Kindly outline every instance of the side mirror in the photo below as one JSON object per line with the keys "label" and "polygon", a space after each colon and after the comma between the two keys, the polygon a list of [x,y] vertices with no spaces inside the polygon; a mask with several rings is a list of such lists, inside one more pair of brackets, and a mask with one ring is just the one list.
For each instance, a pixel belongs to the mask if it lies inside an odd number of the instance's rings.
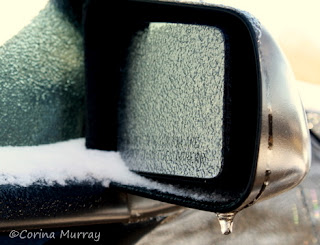
{"label": "side mirror", "polygon": [[[117,39],[109,42],[119,47],[118,53],[110,49],[109,58],[120,56],[119,63],[111,67],[113,76],[121,86],[114,85],[109,97],[102,93],[103,87],[94,81],[92,72],[88,68],[88,113],[87,148],[117,149],[131,170],[156,182],[147,187],[136,184],[111,183],[112,187],[146,197],[193,208],[216,212],[222,225],[222,232],[226,234],[231,233],[233,216],[241,210],[261,200],[266,199],[290,189],[300,183],[308,171],[310,164],[310,140],[304,111],[297,93],[292,84],[294,77],[283,55],[270,35],[253,17],[234,9],[215,6],[136,0],[124,0],[119,5],[119,15],[112,30],[117,32]],[[118,105],[114,122],[110,123],[110,117],[106,119],[101,101],[108,102],[108,105]],[[107,125],[115,127],[108,127],[111,138],[98,132]],[[115,91],[120,91],[119,96],[112,96]]]}
{"label": "side mirror", "polygon": [[[93,1],[87,1],[83,10],[81,1],[75,5],[77,14],[62,15],[54,0],[26,27],[1,48],[3,57],[2,84],[4,91],[2,107],[8,113],[3,113],[4,132],[0,141],[1,170],[0,189],[1,231],[18,230],[107,223],[137,223],[171,214],[183,206],[216,212],[224,234],[231,233],[233,216],[243,209],[294,187],[304,178],[310,166],[310,141],[304,112],[298,95],[291,84],[294,78],[280,50],[265,29],[248,14],[227,7],[147,0]],[[83,139],[53,143],[83,136],[83,109],[84,91],[82,76],[85,72],[87,83],[86,150]],[[84,37],[85,71],[80,60],[72,62],[82,56],[81,33]],[[79,21],[75,30],[71,23],[76,17]],[[50,53],[46,48],[54,43]],[[16,60],[23,53],[26,57]],[[36,83],[40,89],[33,89]]]}

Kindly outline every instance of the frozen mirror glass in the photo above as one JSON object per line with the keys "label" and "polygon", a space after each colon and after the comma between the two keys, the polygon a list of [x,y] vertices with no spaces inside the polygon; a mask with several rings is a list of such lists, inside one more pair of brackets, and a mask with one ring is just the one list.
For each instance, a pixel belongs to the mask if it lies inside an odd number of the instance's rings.
{"label": "frozen mirror glass", "polygon": [[217,177],[222,169],[224,160],[223,155],[223,126],[225,118],[224,107],[225,53],[225,38],[223,33],[219,28],[214,26],[158,22],[150,22],[135,32],[129,45],[126,64],[122,79],[119,121],[119,148],[122,157],[131,170],[160,174],[207,179]]}

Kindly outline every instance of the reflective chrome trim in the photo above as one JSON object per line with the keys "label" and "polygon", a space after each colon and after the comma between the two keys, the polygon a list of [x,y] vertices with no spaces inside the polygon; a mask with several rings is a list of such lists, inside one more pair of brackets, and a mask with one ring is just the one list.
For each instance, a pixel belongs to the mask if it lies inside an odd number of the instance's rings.
{"label": "reflective chrome trim", "polygon": [[119,223],[136,223],[146,221],[156,217],[166,217],[183,209],[183,207],[161,202],[124,193],[119,193],[122,197],[115,202],[106,203],[104,206],[91,211],[86,210],[77,212],[76,210],[71,214],[64,214],[54,217],[39,217],[25,218],[10,220],[0,220],[0,231],[2,232],[11,230],[50,228],[77,226],[98,224]]}
{"label": "reflective chrome trim", "polygon": [[305,112],[301,102],[295,82],[294,76],[282,52],[270,34],[262,27],[262,35],[259,44],[259,55],[261,71],[262,90],[261,135],[256,175],[252,190],[249,196],[238,210],[239,210],[258,201],[269,198],[293,188],[301,182],[309,170],[311,161],[311,152],[310,137]]}

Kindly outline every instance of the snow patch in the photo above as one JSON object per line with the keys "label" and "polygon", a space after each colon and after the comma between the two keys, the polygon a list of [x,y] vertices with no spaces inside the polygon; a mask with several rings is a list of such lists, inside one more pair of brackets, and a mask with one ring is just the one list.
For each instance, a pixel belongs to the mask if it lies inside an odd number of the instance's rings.
{"label": "snow patch", "polygon": [[223,200],[223,197],[214,193],[209,195],[205,195],[195,191],[187,191],[171,185],[162,184],[143,177],[129,170],[122,159],[119,152],[104,151],[89,149],[85,148],[85,139],[81,138],[52,144],[33,146],[10,146],[0,147],[0,185],[14,185],[26,187],[35,184],[52,185],[56,184],[63,185],[67,185],[69,181],[76,182],[100,183],[107,188],[111,182],[116,182],[124,185],[137,186],[185,197],[190,197],[196,200],[209,200],[216,199]]}

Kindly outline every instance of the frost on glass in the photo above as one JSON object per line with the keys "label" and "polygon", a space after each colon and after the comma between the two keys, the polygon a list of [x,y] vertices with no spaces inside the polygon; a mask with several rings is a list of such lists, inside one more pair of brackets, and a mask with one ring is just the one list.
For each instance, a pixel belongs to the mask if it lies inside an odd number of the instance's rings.
{"label": "frost on glass", "polygon": [[77,30],[55,6],[51,1],[27,26],[0,47],[0,146],[25,146],[46,144],[82,137],[84,124],[84,102],[85,92],[83,46],[81,35]]}
{"label": "frost on glass", "polygon": [[120,115],[119,148],[123,159],[132,170],[162,174],[202,178],[211,178],[217,176],[221,169],[223,161],[222,149],[223,143],[223,107],[225,63],[225,53],[224,36],[219,29],[211,26],[168,23],[150,23],[148,27],[136,33],[131,43],[128,54],[122,89],[120,108]]}

